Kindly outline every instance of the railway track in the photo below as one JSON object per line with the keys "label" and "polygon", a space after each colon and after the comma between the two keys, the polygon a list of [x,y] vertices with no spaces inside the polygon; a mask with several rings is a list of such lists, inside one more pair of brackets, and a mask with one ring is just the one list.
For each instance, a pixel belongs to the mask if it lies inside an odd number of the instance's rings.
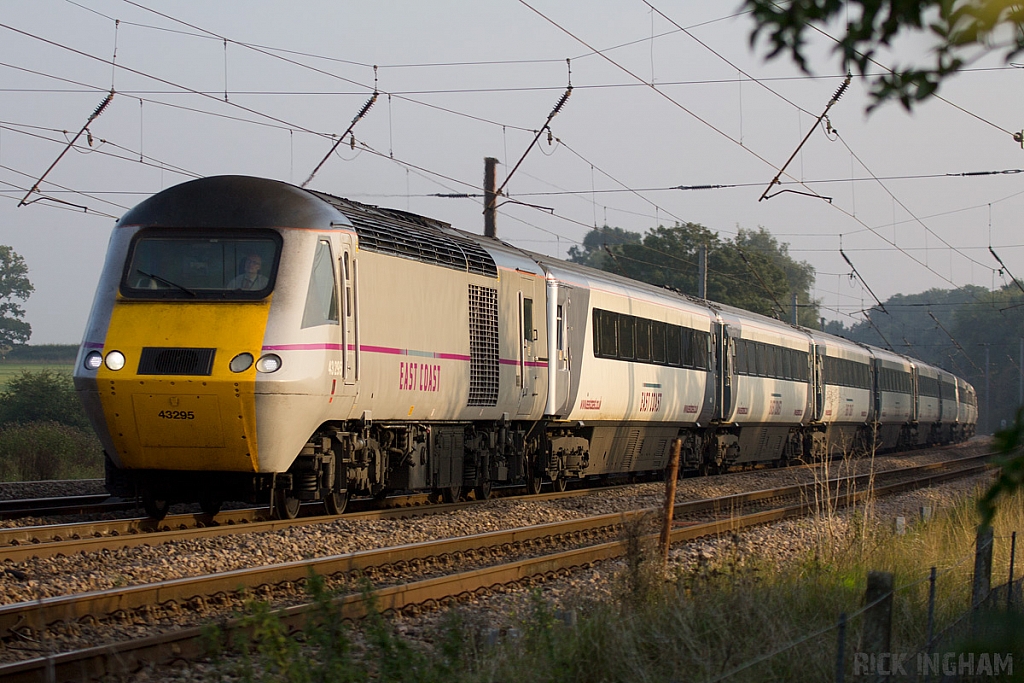
{"label": "railway track", "polygon": [[[341,518],[352,520],[363,519],[397,519],[444,513],[480,505],[485,501],[466,501],[422,507],[427,498],[423,493],[389,498],[382,510],[366,505],[362,511],[346,513],[340,516],[313,514],[292,520],[272,520],[266,508],[250,508],[219,513],[214,519],[202,514],[184,514],[170,516],[158,522],[146,517],[0,529],[0,561],[20,562],[34,557],[42,558],[144,545],[153,545],[186,539],[207,538],[244,533],[264,532],[326,523]],[[622,487],[606,486],[598,489],[591,488],[520,496],[520,500],[553,500],[599,494]],[[920,468],[943,467],[943,462],[920,466]],[[884,470],[878,476],[887,476]]]}
{"label": "railway track", "polygon": [[[473,500],[449,504],[420,505],[419,498],[426,498],[421,494],[391,498],[383,509],[372,509],[335,515],[314,514],[291,520],[269,520],[267,508],[252,508],[219,513],[214,519],[202,514],[187,514],[170,516],[158,522],[146,517],[0,529],[0,561],[20,562],[33,557],[43,558],[82,552],[94,552],[147,544],[154,545],[177,540],[271,531],[326,523],[339,519],[353,520],[366,519],[397,519],[446,513],[487,503]],[[521,496],[522,500],[540,501],[562,499],[590,495],[620,487],[604,487],[600,489],[585,489]]]}
{"label": "railway track", "polygon": [[[48,626],[158,619],[161,613],[236,604],[239,586],[263,597],[282,592],[294,594],[311,572],[327,577],[337,586],[349,585],[360,576],[387,585],[373,591],[380,610],[414,611],[452,601],[463,595],[478,595],[504,585],[543,580],[622,555],[624,547],[618,536],[623,523],[653,511],[639,510],[535,526],[433,541],[215,574],[0,606],[0,632],[31,642]],[[826,486],[817,482],[677,504],[674,512],[681,521],[671,533],[675,543],[806,514],[820,504]],[[198,626],[136,640],[0,666],[0,679],[7,681],[43,681],[49,670],[61,680],[129,670],[139,661],[161,660],[171,656],[192,657],[202,653]],[[837,507],[855,503],[867,495],[887,495],[984,472],[986,456],[975,456],[877,474],[873,493],[864,487],[868,474],[836,478],[826,483]],[[336,600],[344,617],[358,618],[367,612],[363,594],[355,591]],[[309,607],[301,604],[280,610],[281,618],[299,628]],[[903,480],[878,485],[877,479],[882,476]],[[235,623],[228,620],[224,626],[230,630]]]}
{"label": "railway track", "polygon": [[36,517],[114,512],[127,510],[140,507],[135,501],[128,501],[105,494],[99,494],[0,501],[0,519],[16,519],[32,516]]}

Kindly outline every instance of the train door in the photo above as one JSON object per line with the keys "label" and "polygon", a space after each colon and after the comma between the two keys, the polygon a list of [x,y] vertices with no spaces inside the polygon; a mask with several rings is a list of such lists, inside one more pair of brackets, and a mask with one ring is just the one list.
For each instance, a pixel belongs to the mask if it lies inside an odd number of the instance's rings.
{"label": "train door", "polygon": [[716,373],[719,388],[718,397],[718,408],[716,417],[720,420],[728,420],[732,413],[733,389],[732,364],[730,359],[732,346],[728,326],[722,323],[716,323],[713,335]]}
{"label": "train door", "polygon": [[821,421],[824,415],[825,399],[825,390],[824,373],[823,369],[825,348],[814,343],[812,356],[811,360],[812,366],[811,370],[814,396],[813,417],[813,421]]}
{"label": "train door", "polygon": [[339,259],[340,290],[342,321],[342,341],[341,346],[343,357],[343,380],[346,385],[354,385],[359,378],[360,366],[359,330],[358,323],[358,295],[356,262],[350,236],[342,234]]}
{"label": "train door", "polygon": [[572,288],[560,283],[558,291],[555,320],[555,326],[553,334],[555,338],[555,385],[556,389],[555,400],[556,411],[564,413],[568,412],[567,402],[570,388],[572,362],[569,342],[572,329],[568,324],[571,302]]}
{"label": "train door", "polygon": [[536,314],[541,312],[535,310],[534,277],[520,277],[519,306],[519,353],[517,373],[518,383],[521,390],[518,411],[519,416],[533,413],[538,388],[535,384],[534,372],[538,338]]}

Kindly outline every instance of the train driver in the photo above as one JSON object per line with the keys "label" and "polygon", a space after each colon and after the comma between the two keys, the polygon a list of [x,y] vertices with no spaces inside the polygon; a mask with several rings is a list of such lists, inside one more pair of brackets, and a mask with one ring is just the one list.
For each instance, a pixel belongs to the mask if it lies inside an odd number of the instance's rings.
{"label": "train driver", "polygon": [[262,266],[262,258],[257,254],[250,254],[245,257],[243,266],[244,272],[233,278],[229,284],[229,289],[236,290],[260,290],[266,287],[268,283],[268,277],[259,273]]}

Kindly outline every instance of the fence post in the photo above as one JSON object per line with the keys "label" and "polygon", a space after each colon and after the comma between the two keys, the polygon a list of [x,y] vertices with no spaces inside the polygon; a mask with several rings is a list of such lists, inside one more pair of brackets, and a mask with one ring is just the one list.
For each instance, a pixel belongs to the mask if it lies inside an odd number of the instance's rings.
{"label": "fence post", "polygon": [[1009,578],[1007,586],[1007,595],[1006,608],[1008,612],[1012,609],[1012,600],[1014,589],[1014,568],[1016,537],[1016,531],[1013,531],[1011,537],[1011,544],[1009,564]]}
{"label": "fence post", "polygon": [[972,600],[971,604],[972,610],[978,609],[988,596],[990,591],[991,583],[992,556],[993,548],[993,528],[987,525],[978,529],[976,541],[976,549],[972,590]]}
{"label": "fence post", "polygon": [[883,654],[891,656],[891,625],[893,594],[893,573],[873,571],[868,573],[865,600],[864,624],[860,652],[875,656],[874,661],[879,663],[871,673],[879,680],[883,680],[882,671]]}
{"label": "fence post", "polygon": [[666,489],[663,525],[660,538],[660,545],[663,567],[667,566],[668,559],[671,542],[671,531],[673,519],[676,488],[678,475],[681,444],[681,440],[677,438],[673,441],[671,455],[666,474]]}
{"label": "fence post", "polygon": [[836,672],[835,677],[836,683],[844,683],[845,670],[844,666],[845,654],[845,640],[847,620],[846,612],[842,612],[839,617],[838,627],[837,644]]}
{"label": "fence post", "polygon": [[[930,570],[929,583],[928,611],[927,624],[927,636],[925,653],[925,657],[930,657],[932,652],[934,636],[934,616],[936,596],[936,584],[937,576],[936,567],[932,566]],[[931,677],[931,671],[926,669],[925,682],[930,681]]]}

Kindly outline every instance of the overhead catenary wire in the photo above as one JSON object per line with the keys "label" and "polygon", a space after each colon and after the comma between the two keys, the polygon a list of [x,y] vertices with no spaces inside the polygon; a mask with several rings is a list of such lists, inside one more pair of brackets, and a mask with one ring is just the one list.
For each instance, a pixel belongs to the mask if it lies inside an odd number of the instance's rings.
{"label": "overhead catenary wire", "polygon": [[520,195],[520,197],[521,197],[521,196]]}
{"label": "overhead catenary wire", "polygon": [[[542,127],[537,131],[533,139],[517,162],[494,193],[494,201],[502,194],[509,181],[522,164],[526,157],[536,144],[545,131],[550,131],[550,124],[553,119],[561,110],[568,100],[572,93],[573,87],[570,82],[563,94],[551,111]],[[492,205],[489,209],[496,208]]]}
{"label": "overhead catenary wire", "polygon": [[967,359],[979,374],[982,372],[981,368],[977,366],[957,340],[952,335],[932,312],[928,310],[928,314],[936,324],[949,338],[954,345]]}
{"label": "overhead catenary wire", "polygon": [[1011,273],[1002,260],[994,250],[990,244],[988,250],[1000,265],[1002,269],[1006,271],[1006,273],[1010,275],[1011,279],[1016,287],[1024,294],[1024,286],[1022,286],[1019,280]]}
{"label": "overhead catenary wire", "polygon": [[[304,188],[311,182],[316,174],[322,167],[346,137],[351,134],[355,126],[366,114],[374,104],[378,97],[378,92],[375,91],[367,102],[363,106],[352,120],[347,128],[338,138],[327,153],[311,172],[304,182],[299,186]],[[393,152],[388,155],[393,157]]]}
{"label": "overhead catenary wire", "polygon": [[843,250],[842,246],[840,246],[839,251],[840,254],[850,267],[860,282],[876,301],[881,311],[887,313],[884,305],[871,289],[861,274],[857,270],[852,262]]}
{"label": "overhead catenary wire", "polygon": [[40,184],[66,154],[70,150],[92,122],[101,115],[114,98],[115,93],[112,89],[104,99],[94,110],[80,130],[68,144],[64,149],[30,188],[26,194],[18,204],[19,207],[32,203],[27,200],[32,193],[37,191]]}
{"label": "overhead catenary wire", "polygon": [[790,156],[780,169],[759,198],[758,202],[778,195],[768,195],[772,187],[778,183],[781,176],[792,161],[800,151],[821,122],[825,119],[829,111],[839,100],[845,92],[851,81],[851,76],[848,74],[841,85],[833,95],[822,112],[815,121],[815,122]]}

